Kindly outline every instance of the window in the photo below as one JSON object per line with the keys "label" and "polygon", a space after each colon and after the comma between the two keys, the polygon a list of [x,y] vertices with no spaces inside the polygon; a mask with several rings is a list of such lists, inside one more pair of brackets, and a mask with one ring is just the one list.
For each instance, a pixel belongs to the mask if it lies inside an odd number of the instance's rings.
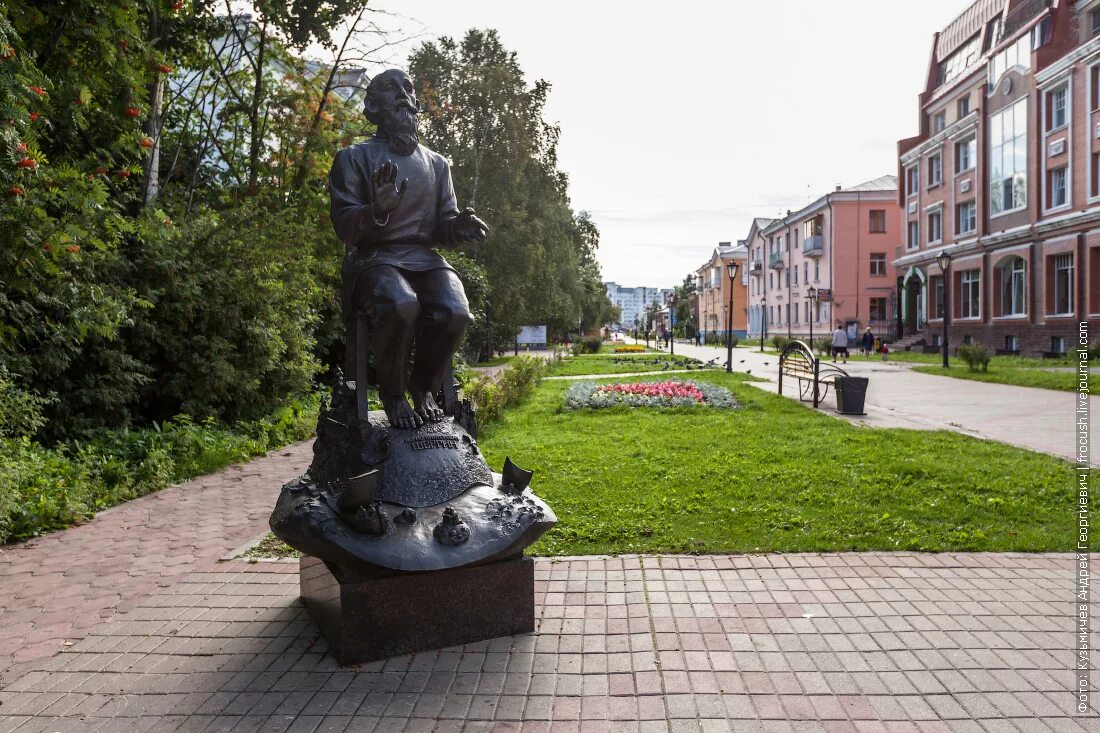
{"label": "window", "polygon": [[929,213],[927,218],[928,222],[927,238],[929,244],[942,241],[942,209],[938,209]]}
{"label": "window", "polygon": [[808,262],[804,261],[803,264],[803,282],[809,282],[808,267]]}
{"label": "window", "polygon": [[919,221],[910,221],[908,224],[907,249],[913,249],[919,246]]}
{"label": "window", "polygon": [[1026,204],[1027,186],[1027,101],[1025,97],[1003,111],[990,116],[990,213],[995,215],[1023,208]]}
{"label": "window", "polygon": [[870,319],[873,321],[883,321],[889,319],[888,310],[888,302],[886,298],[878,297],[872,297],[870,300]]}
{"label": "window", "polygon": [[938,87],[946,84],[959,77],[969,66],[978,61],[980,55],[981,43],[980,33],[975,36],[939,64],[937,71]]}
{"label": "window", "polygon": [[970,111],[970,96],[968,94],[957,100],[957,118],[961,119],[968,115]]}
{"label": "window", "polygon": [[1013,335],[1006,335],[1004,342],[1004,349],[1009,352],[1018,352],[1018,341],[1017,336]]}
{"label": "window", "polygon": [[1048,132],[1065,126],[1067,119],[1067,108],[1068,86],[1063,85],[1051,91],[1046,94],[1046,126],[1045,128]]}
{"label": "window", "polygon": [[876,253],[872,252],[870,255],[870,276],[886,276],[886,253]]}
{"label": "window", "polygon": [[820,259],[814,259],[814,280],[815,282],[819,281],[820,267]]}
{"label": "window", "polygon": [[1051,352],[1057,354],[1066,354],[1065,340],[1065,336],[1051,336]]}
{"label": "window", "polygon": [[790,322],[790,305],[789,303],[785,305],[785,319],[786,317],[785,323],[789,324]]}
{"label": "window", "polygon": [[935,113],[932,117],[932,123],[933,133],[938,133],[942,131],[946,128],[946,113],[943,111]]}
{"label": "window", "polygon": [[815,236],[819,236],[823,234],[824,217],[821,215],[807,221],[803,225],[803,235],[805,239],[808,239]]}
{"label": "window", "polygon": [[999,292],[1000,296],[1000,316],[1007,316],[1022,315],[1026,313],[1026,266],[1024,260],[1019,257],[1011,257],[997,266],[1000,280]]}
{"label": "window", "polygon": [[1074,310],[1074,300],[1073,293],[1074,277],[1073,254],[1062,254],[1054,257],[1054,314],[1072,314]]}
{"label": "window", "polygon": [[960,278],[961,288],[959,310],[961,318],[980,318],[980,304],[981,300],[980,289],[980,270],[969,270],[961,273]]}
{"label": "window", "polygon": [[1090,12],[1091,30],[1092,35],[1100,34],[1100,9],[1095,9]]}
{"label": "window", "polygon": [[1091,111],[1095,111],[1100,110],[1100,65],[1089,66],[1090,92],[1090,105]]}
{"label": "window", "polygon": [[793,284],[796,285],[798,284],[798,276],[799,272],[797,267],[793,267],[795,268],[792,268],[793,278]]}
{"label": "window", "polygon": [[932,340],[931,346],[935,347],[941,347],[942,343],[941,334],[932,334],[931,340]]}
{"label": "window", "polygon": [[972,335],[963,335],[963,344],[967,345],[971,345],[974,343],[974,339]]}
{"label": "window", "polygon": [[1048,208],[1056,208],[1067,204],[1067,166],[1059,167],[1048,171]]}
{"label": "window", "polygon": [[933,318],[941,320],[944,316],[944,279],[942,275],[931,278],[932,282],[933,302],[934,314]]}
{"label": "window", "polygon": [[1090,166],[1090,195],[1094,197],[1100,194],[1100,151],[1095,151],[1091,153]]}
{"label": "window", "polygon": [[928,157],[927,161],[928,173],[928,188],[932,188],[942,183],[942,154],[938,152]]}
{"label": "window", "polygon": [[1018,40],[998,53],[990,60],[988,70],[988,83],[991,90],[1003,74],[1008,70],[1017,66],[1026,71],[1030,69],[1031,41],[1028,36],[1021,36]]}
{"label": "window", "polygon": [[1041,20],[1039,24],[1033,26],[1030,32],[1030,43],[1033,50],[1041,47],[1045,45],[1050,41],[1052,34],[1052,22],[1049,15]]}
{"label": "window", "polygon": [[913,165],[906,169],[906,177],[907,195],[911,196],[917,194],[919,185],[919,170],[917,166]]}
{"label": "window", "polygon": [[976,161],[976,137],[972,136],[955,143],[955,174],[974,168]]}
{"label": "window", "polygon": [[973,233],[976,229],[976,205],[975,200],[956,204],[955,213],[955,235]]}
{"label": "window", "polygon": [[869,214],[869,233],[886,233],[886,210],[871,210]]}

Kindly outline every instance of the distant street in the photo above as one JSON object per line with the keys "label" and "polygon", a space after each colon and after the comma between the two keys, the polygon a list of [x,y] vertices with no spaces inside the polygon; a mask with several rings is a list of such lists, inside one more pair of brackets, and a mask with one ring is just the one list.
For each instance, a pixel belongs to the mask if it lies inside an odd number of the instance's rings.
{"label": "distant street", "polygon": [[[1075,393],[964,380],[914,372],[910,363],[883,362],[878,358],[868,360],[858,357],[840,366],[854,376],[865,376],[870,379],[866,404],[867,415],[862,417],[842,416],[854,423],[876,427],[896,427],[927,430],[944,429],[1002,442],[1073,460],[1075,445]],[[772,392],[777,392],[778,354],[760,354],[756,343],[750,348],[734,348],[733,369],[771,380],[753,385]],[[699,346],[677,341],[674,352],[706,361],[714,359],[724,367],[727,350],[723,347]],[[831,391],[820,409],[835,416],[835,399]],[[797,385],[784,393],[797,399]],[[1091,462],[1100,466],[1100,454]],[[1100,409],[1097,401],[1090,409]]]}

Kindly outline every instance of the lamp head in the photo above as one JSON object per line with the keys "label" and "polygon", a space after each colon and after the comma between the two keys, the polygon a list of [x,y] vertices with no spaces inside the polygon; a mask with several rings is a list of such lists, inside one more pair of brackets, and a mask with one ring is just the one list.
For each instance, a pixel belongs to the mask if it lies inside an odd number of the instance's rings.
{"label": "lamp head", "polygon": [[946,252],[941,252],[937,257],[937,262],[942,272],[946,272],[950,265],[951,259],[951,255]]}

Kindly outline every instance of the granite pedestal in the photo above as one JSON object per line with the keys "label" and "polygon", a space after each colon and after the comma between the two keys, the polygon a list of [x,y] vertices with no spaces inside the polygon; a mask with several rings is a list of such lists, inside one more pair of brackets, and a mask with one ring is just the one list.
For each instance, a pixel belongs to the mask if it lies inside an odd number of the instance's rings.
{"label": "granite pedestal", "polygon": [[301,596],[315,622],[319,626],[339,664],[350,665],[534,631],[534,583],[533,560],[523,557],[480,565],[423,573],[403,573],[370,578],[352,577],[316,558],[305,554],[300,561]]}

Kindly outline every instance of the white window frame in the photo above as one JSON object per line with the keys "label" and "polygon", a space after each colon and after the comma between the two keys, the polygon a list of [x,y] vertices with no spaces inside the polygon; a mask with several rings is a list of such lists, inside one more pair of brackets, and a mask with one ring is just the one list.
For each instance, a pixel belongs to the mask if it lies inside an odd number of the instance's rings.
{"label": "white window frame", "polygon": [[[1000,312],[997,317],[1004,318],[1022,317],[1027,315],[1027,269],[1026,262],[1020,256],[1012,256],[1001,262],[997,266],[1000,272]],[[1006,292],[1010,295],[1011,307],[1006,307]],[[1021,282],[1019,292],[1017,293],[1016,283],[1017,275]],[[1017,294],[1020,298],[1017,304]]]}
{"label": "white window frame", "polygon": [[[1068,125],[1069,117],[1069,86],[1068,81],[1045,93],[1050,103],[1044,105],[1047,119],[1044,129],[1048,133],[1063,129]],[[1061,101],[1061,121],[1056,123],[1058,112],[1056,101],[1059,97]]]}
{"label": "white window frame", "polygon": [[[1054,292],[1053,305],[1054,311],[1048,315],[1057,316],[1072,316],[1075,311],[1075,268],[1074,255],[1070,253],[1054,255],[1052,264],[1053,274],[1053,288]],[[1059,287],[1063,274],[1067,282],[1066,290],[1068,310],[1058,310],[1059,292]],[[1065,266],[1066,261],[1069,265]]]}
{"label": "white window frame", "polygon": [[[991,219],[1027,209],[1028,191],[1028,171],[1027,111],[1028,97],[1022,97],[1013,104],[990,116],[989,120],[990,128],[989,142],[990,158],[990,172],[988,177],[990,214]],[[1020,176],[1023,181],[1023,192],[1019,206],[994,210],[996,199],[993,194],[993,186],[1000,186],[1002,197],[1004,191],[1003,187],[1005,179],[1002,172],[1000,180],[993,177],[994,149],[997,145],[993,126],[1005,116],[1016,118],[1019,105],[1023,105],[1022,119],[1024,123],[1022,134],[1017,134],[1014,121],[1012,131],[1014,136],[1011,138],[1013,153],[1018,145],[1024,152],[1025,159],[1022,171],[1017,171],[1013,163],[1013,182]],[[1003,165],[1005,141],[1000,142],[1001,161]]]}
{"label": "white window frame", "polygon": [[[943,242],[943,211],[942,207],[937,207],[927,211],[926,214],[928,230],[927,234],[928,238],[928,245],[937,244]],[[932,222],[934,216],[937,221],[937,225],[933,227]],[[933,233],[939,235],[933,239]]]}
{"label": "white window frame", "polygon": [[920,218],[908,221],[906,230],[907,234],[906,245],[906,250],[913,250],[919,248],[920,244]]}
{"label": "white window frame", "polygon": [[[976,167],[977,147],[977,141],[976,134],[970,134],[955,143],[955,176],[970,172]],[[966,150],[967,165],[964,167],[959,166],[963,156],[959,154],[961,150]]]}
{"label": "white window frame", "polygon": [[[1050,176],[1051,198],[1050,205],[1047,211],[1054,211],[1059,209],[1068,208],[1070,204],[1069,178],[1068,165],[1057,167],[1049,170]],[[1055,176],[1060,173],[1061,175],[1061,181],[1062,201],[1059,203],[1055,198],[1055,193],[1058,189],[1055,183]]]}
{"label": "white window frame", "polygon": [[[930,190],[943,184],[943,167],[942,148],[927,157],[928,171],[929,169],[927,188]],[[936,178],[932,177],[935,172]]]}
{"label": "white window frame", "polygon": [[[969,201],[961,202],[956,205],[955,218],[956,235],[964,235],[976,232],[976,200]],[[960,226],[964,219],[960,213],[961,207],[967,207],[971,213],[965,220],[970,224],[969,228],[964,229]]]}
{"label": "white window frame", "polygon": [[[981,269],[971,269],[960,272],[960,291],[959,295],[960,313],[959,320],[976,320],[981,318]],[[977,313],[967,312],[972,310],[973,300],[976,291]]]}

